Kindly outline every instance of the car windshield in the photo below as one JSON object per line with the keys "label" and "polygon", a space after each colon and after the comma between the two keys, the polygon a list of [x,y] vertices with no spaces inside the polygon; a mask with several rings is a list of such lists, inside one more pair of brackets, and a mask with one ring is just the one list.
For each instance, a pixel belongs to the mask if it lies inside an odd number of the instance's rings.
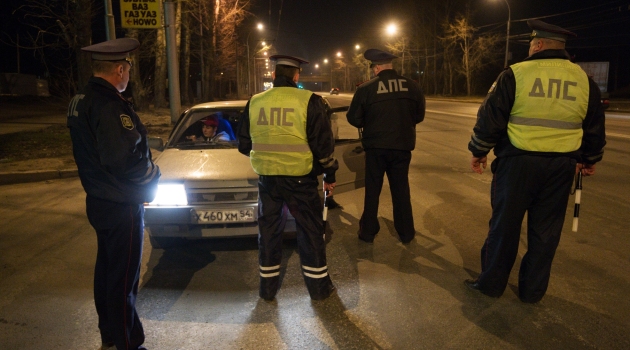
{"label": "car windshield", "polygon": [[183,149],[198,148],[202,149],[223,148],[237,148],[237,141],[235,132],[239,118],[242,112],[242,108],[236,109],[214,109],[204,109],[192,110],[183,116],[177,125],[172,138],[169,142],[168,148],[178,148]]}

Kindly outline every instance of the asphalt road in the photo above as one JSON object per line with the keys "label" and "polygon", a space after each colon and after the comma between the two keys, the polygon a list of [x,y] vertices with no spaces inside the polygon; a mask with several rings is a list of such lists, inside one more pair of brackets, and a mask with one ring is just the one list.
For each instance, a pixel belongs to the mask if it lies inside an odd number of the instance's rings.
{"label": "asphalt road", "polygon": [[[475,119],[476,105],[449,101],[429,101],[426,120],[417,128],[418,142],[409,171],[417,239],[405,247],[395,239],[390,193],[385,185],[380,208],[381,231],[372,246],[355,238],[364,198],[362,189],[334,196],[345,208],[329,211],[331,241],[328,246],[329,270],[339,293],[322,302],[311,302],[301,277],[295,241],[285,241],[283,285],[274,304],[258,299],[257,255],[256,238],[246,238],[194,241],[172,250],[151,249],[146,237],[138,305],[147,337],[145,345],[150,349],[588,349],[629,349],[630,309],[630,242],[628,238],[630,195],[627,182],[630,171],[630,120],[623,116],[608,118],[608,145],[604,160],[597,168],[597,175],[584,180],[579,232],[571,232],[572,209],[568,209],[563,235],[554,264],[548,293],[538,305],[523,304],[516,297],[518,258],[506,293],[498,300],[467,290],[462,280],[478,275],[480,267],[479,250],[485,238],[489,216],[489,170],[480,176],[471,172],[466,147]],[[92,276],[96,247],[95,235],[85,216],[84,193],[77,178],[0,187],[0,318],[0,349],[95,349],[100,345],[92,294]],[[330,98],[333,103],[350,98],[343,95]],[[520,256],[525,252],[526,240],[522,240]]]}

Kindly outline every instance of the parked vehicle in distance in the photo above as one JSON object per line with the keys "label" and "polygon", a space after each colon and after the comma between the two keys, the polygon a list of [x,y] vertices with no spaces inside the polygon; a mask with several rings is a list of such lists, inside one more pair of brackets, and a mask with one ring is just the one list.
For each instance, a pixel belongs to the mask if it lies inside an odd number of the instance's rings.
{"label": "parked vehicle in distance", "polygon": [[608,109],[609,105],[609,94],[605,92],[601,93],[601,103],[604,109]]}
{"label": "parked vehicle in distance", "polygon": [[339,95],[339,88],[332,88],[330,91],[330,95]]}
{"label": "parked vehicle in distance", "polygon": [[[145,227],[154,248],[165,248],[187,238],[244,236],[257,235],[258,199],[258,176],[251,167],[249,158],[238,152],[236,134],[238,122],[247,102],[243,100],[205,103],[193,106],[181,115],[165,143],[159,138],[150,138],[151,147],[163,152],[155,159],[162,173],[155,200],[145,205]],[[348,106],[333,108],[324,97],[335,136],[335,156],[339,162],[336,180],[335,195],[364,186],[365,170],[365,154],[361,146],[358,130],[354,139],[340,139],[337,122],[344,120]],[[220,120],[216,133],[225,132],[230,140],[211,142],[191,140],[190,136],[201,133],[201,119],[214,115]],[[285,232],[295,232],[295,220],[289,215]]]}

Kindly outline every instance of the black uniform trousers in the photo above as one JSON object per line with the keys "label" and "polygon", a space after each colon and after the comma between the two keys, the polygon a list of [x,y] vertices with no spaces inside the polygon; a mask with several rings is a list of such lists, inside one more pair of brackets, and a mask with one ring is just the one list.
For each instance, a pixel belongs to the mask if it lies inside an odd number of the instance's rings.
{"label": "black uniform trousers", "polygon": [[282,258],[282,236],[287,218],[287,209],[295,219],[297,232],[297,241],[302,273],[311,298],[315,300],[325,299],[329,296],[334,288],[328,272],[324,237],[323,208],[318,192],[318,181],[316,177],[300,177],[260,176],[258,185],[259,189],[258,206],[260,290],[259,294],[262,299],[270,300],[274,298],[279,288],[280,280],[280,266]]}
{"label": "black uniform trousers", "polygon": [[550,276],[551,266],[560,238],[573,179],[575,174],[576,161],[568,157],[546,157],[526,155],[496,159],[492,164],[493,178],[491,186],[491,194],[492,216],[489,223],[489,233],[481,251],[482,271],[478,279],[480,289],[488,294],[498,296],[502,294],[507,286],[509,275],[518,253],[522,221],[527,211],[527,251],[522,260],[519,273],[519,298],[526,302],[537,302],[543,297],[547,289]]}
{"label": "black uniform trousers", "polygon": [[98,248],[95,268],[94,283],[94,298],[99,320],[99,327],[103,343],[114,343],[117,349],[142,349],[141,345],[145,338],[143,328],[135,308],[140,272],[141,258],[143,246],[144,208],[142,204],[122,204],[96,198],[88,195],[86,201],[87,216],[97,235]]}
{"label": "black uniform trousers", "polygon": [[383,184],[384,174],[387,174],[391,193],[393,206],[394,226],[402,242],[410,242],[415,236],[414,222],[410,196],[410,190],[408,178],[409,167],[411,159],[411,151],[387,149],[366,149],[365,169],[366,167],[364,210],[360,222],[360,236],[369,241],[373,240],[375,235],[379,232],[380,228],[378,217],[379,199]]}

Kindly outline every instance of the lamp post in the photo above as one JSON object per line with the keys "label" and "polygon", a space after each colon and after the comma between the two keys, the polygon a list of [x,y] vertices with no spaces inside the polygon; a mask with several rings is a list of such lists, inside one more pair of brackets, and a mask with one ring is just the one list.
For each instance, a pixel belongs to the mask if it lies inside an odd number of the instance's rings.
{"label": "lamp post", "polygon": [[[401,71],[401,75],[404,75],[405,71],[404,72],[405,56],[405,38],[402,34],[401,36],[402,44],[402,54]],[[398,32],[398,28],[396,24],[389,24],[386,29],[387,33],[391,36],[395,36]]]}
{"label": "lamp post", "polygon": [[[339,60],[341,68],[344,70],[344,74],[343,91],[347,91],[348,66],[344,59],[345,58],[341,51],[337,51],[336,55]],[[331,67],[331,73],[332,71],[332,65]]]}
{"label": "lamp post", "polygon": [[507,67],[508,62],[509,48],[510,25],[511,19],[511,12],[509,4],[507,0],[505,0],[505,2],[508,8],[508,20],[507,25],[506,44],[506,48],[504,62],[504,67]]}
{"label": "lamp post", "polygon": [[331,90],[333,88],[333,84],[332,69],[332,62],[328,62],[330,61],[326,58],[323,60],[324,64],[329,64],[330,66],[330,86]]}
{"label": "lamp post", "polygon": [[[247,89],[248,95],[252,96],[251,95],[251,82],[250,67],[250,63],[249,42],[249,38],[250,34],[255,30],[253,28],[248,34],[246,42],[247,52],[247,74],[248,78],[247,83]],[[257,24],[256,29],[260,31],[263,30],[264,26],[261,23]]]}
{"label": "lamp post", "polygon": [[[314,65],[315,73],[316,71],[316,76],[320,76],[321,74],[321,72],[319,70],[320,66],[319,63],[315,63]],[[323,81],[321,85],[320,83],[320,91],[323,91]],[[315,86],[316,85],[319,83],[315,82]]]}
{"label": "lamp post", "polygon": [[[371,70],[370,68],[369,61],[367,65],[366,63],[366,68],[365,75],[361,74],[362,75],[361,79],[364,81],[366,81],[370,79],[370,74]],[[355,56],[360,55],[360,51],[361,47],[359,44],[356,44],[355,47]],[[360,67],[359,68],[360,70]]]}
{"label": "lamp post", "polygon": [[510,25],[511,19],[511,11],[508,0],[504,0],[507,6],[508,10],[508,11],[507,32],[506,37],[505,58],[504,56],[504,67],[507,67],[508,63],[509,47]]}
{"label": "lamp post", "polygon": [[266,62],[266,66],[268,69],[268,64],[267,51],[263,52],[263,56],[266,56],[260,58],[254,57],[254,93],[256,93],[260,85],[259,82],[262,83],[262,77],[259,77],[259,71],[258,66],[256,62],[256,60],[263,60]]}

